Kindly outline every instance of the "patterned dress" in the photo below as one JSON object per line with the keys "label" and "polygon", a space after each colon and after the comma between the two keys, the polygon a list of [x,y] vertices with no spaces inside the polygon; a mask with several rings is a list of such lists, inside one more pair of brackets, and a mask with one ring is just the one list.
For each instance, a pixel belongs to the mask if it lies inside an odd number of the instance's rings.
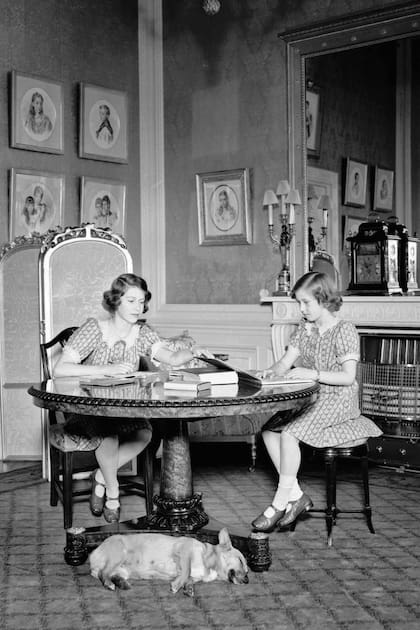
{"label": "patterned dress", "polygon": [[[125,362],[132,363],[133,371],[137,370],[141,356],[153,357],[155,353],[164,343],[157,333],[147,324],[136,324],[126,339],[117,338],[110,325],[110,320],[99,321],[94,318],[90,318],[75,331],[68,341],[63,351],[63,357],[67,356],[73,361],[87,365],[102,365]],[[102,441],[103,437],[114,435],[126,435],[140,429],[151,429],[150,421],[140,419],[131,421],[108,417],[96,417],[67,413],[65,428],[67,433],[82,437],[89,438],[90,443],[95,449]]]}
{"label": "patterned dress", "polygon": [[[286,426],[270,427],[270,420],[265,429],[280,431],[284,429],[300,441],[317,448],[334,446],[381,435],[382,432],[374,422],[360,414],[359,404],[358,385],[356,381],[352,385],[346,386],[320,384],[320,393],[317,401],[292,419]],[[360,360],[359,339],[356,329],[352,323],[342,320],[337,320],[336,324],[321,334],[316,326],[303,320],[289,341],[289,345],[298,350],[302,366],[306,368],[322,371],[339,372],[344,361],[353,359]]]}

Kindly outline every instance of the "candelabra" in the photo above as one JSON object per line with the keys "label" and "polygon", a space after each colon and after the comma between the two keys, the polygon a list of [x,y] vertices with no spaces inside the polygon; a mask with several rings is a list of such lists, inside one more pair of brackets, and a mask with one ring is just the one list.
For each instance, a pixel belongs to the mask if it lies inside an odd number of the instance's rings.
{"label": "candelabra", "polygon": [[[295,233],[295,205],[301,205],[301,201],[299,193],[297,189],[291,189],[289,183],[285,180],[281,180],[277,187],[276,193],[270,189],[264,193],[263,207],[268,209],[268,231],[271,241],[279,247],[282,263],[282,268],[278,276],[278,286],[275,295],[288,295],[290,292],[290,248],[293,237]],[[280,206],[280,212],[279,216],[281,229],[279,236],[274,233],[274,229],[273,208]]]}

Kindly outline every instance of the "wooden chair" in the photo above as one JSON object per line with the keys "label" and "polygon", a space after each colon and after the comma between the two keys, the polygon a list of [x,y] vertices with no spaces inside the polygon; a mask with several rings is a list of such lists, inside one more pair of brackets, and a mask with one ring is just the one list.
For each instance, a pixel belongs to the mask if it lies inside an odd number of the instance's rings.
{"label": "wooden chair", "polygon": [[[93,452],[97,446],[94,440],[68,433],[64,428],[64,417],[62,413],[48,410],[48,426],[50,465],[50,506],[56,506],[59,499],[63,505],[65,530],[72,527],[73,513],[73,501],[74,497],[90,495],[91,487],[76,489],[73,482],[73,476],[77,473],[92,471],[98,466]],[[138,469],[143,468],[143,482],[138,481],[136,477],[121,476],[119,480],[121,489],[127,494],[137,494],[145,498],[147,515],[153,511],[153,458],[152,449],[150,445],[137,459]],[[40,344],[40,349],[43,373],[44,380],[52,378],[51,355],[57,348],[63,347],[77,327],[73,326],[66,328],[49,341]]]}

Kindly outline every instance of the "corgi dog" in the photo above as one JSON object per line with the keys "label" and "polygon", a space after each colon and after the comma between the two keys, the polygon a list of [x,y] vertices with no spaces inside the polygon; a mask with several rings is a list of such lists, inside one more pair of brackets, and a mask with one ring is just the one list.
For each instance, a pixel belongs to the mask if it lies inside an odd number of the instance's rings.
{"label": "corgi dog", "polygon": [[248,567],[245,558],[241,552],[233,547],[227,529],[223,528],[218,535],[218,544],[203,543],[196,539],[185,536],[181,537],[155,533],[145,533],[121,535],[113,535],[103,541],[89,556],[91,575],[100,580],[104,587],[112,590],[116,588],[127,589],[131,587],[128,579],[160,579],[170,581],[171,592],[176,593],[182,588],[185,595],[194,596],[194,582],[208,582],[216,580],[228,581],[235,584],[248,584]]}

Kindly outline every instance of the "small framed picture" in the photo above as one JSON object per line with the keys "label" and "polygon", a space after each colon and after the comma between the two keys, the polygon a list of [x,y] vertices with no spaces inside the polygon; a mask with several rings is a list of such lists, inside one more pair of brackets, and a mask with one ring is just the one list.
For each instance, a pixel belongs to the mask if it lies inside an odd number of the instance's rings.
{"label": "small framed picture", "polygon": [[33,233],[44,234],[51,228],[62,226],[63,220],[64,194],[65,180],[64,176],[54,173],[38,172],[26,170],[19,170],[12,168],[10,174],[10,241],[20,235],[28,235]]}
{"label": "small framed picture", "polygon": [[310,83],[306,89],[305,100],[305,118],[306,140],[306,146],[308,155],[314,157],[319,157],[320,153],[321,131],[322,116],[321,101],[321,92],[319,88]]}
{"label": "small framed picture", "polygon": [[198,212],[199,245],[238,245],[251,243],[250,198],[249,169],[238,169],[234,170],[196,174],[196,185]]}
{"label": "small framed picture", "polygon": [[98,227],[105,228],[109,228],[114,232],[118,234],[124,235],[125,231],[126,197],[126,185],[118,181],[85,177],[81,177],[81,223],[93,223]]}
{"label": "small framed picture", "polygon": [[127,96],[125,92],[118,91],[82,83],[80,87],[80,118],[79,141],[79,157],[121,163],[128,163],[127,130]]}
{"label": "small framed picture", "polygon": [[63,88],[61,83],[33,76],[21,74],[13,71],[11,79],[11,125],[10,142],[12,147],[21,149],[60,154],[64,153],[63,114]]}
{"label": "small framed picture", "polygon": [[350,158],[347,158],[346,163],[346,170],[344,200],[344,205],[359,207],[364,207],[366,204],[367,182],[367,177],[368,165]]}
{"label": "small framed picture", "polygon": [[374,191],[374,199],[373,210],[386,211],[392,211],[393,207],[393,195],[394,171],[375,166]]}

